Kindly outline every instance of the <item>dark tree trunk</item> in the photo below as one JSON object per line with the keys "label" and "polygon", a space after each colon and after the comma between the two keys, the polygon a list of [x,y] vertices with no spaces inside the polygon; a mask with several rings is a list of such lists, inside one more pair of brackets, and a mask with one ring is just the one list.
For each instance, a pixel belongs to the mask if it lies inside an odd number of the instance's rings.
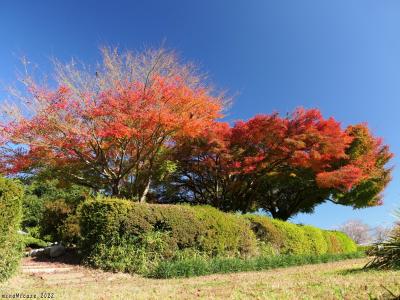
{"label": "dark tree trunk", "polygon": [[118,196],[120,195],[119,184],[119,180],[117,181],[115,181],[112,186],[112,196]]}
{"label": "dark tree trunk", "polygon": [[283,221],[287,221],[291,216],[291,214],[286,211],[274,211],[270,210],[271,215],[274,219],[278,219]]}

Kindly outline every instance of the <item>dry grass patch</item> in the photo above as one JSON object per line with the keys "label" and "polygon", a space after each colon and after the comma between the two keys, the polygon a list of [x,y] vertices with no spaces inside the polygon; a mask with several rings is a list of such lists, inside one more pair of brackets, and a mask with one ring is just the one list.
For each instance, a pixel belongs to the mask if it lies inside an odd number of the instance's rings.
{"label": "dry grass patch", "polygon": [[[365,265],[368,259],[356,259],[331,263],[278,269],[266,271],[206,276],[186,279],[171,279],[165,280],[147,279],[142,277],[96,271],[76,266],[75,272],[85,275],[86,280],[65,280],[58,275],[57,279],[51,276],[20,274],[0,286],[1,293],[13,293],[17,292],[38,293],[43,291],[55,293],[55,299],[194,299],[295,299],[390,299],[389,294],[383,286],[400,296],[400,271],[360,271],[361,267]],[[73,273],[69,273],[69,278],[73,277]]]}

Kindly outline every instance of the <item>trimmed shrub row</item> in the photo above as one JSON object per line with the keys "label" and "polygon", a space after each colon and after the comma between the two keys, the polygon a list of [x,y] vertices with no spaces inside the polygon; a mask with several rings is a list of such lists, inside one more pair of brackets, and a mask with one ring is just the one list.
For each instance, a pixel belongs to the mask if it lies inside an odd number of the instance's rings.
{"label": "trimmed shrub row", "polygon": [[149,274],[158,270],[163,263],[170,262],[178,262],[196,257],[202,260],[209,260],[215,258],[234,258],[244,260],[274,256],[278,254],[285,256],[301,255],[306,256],[314,256],[353,253],[357,251],[355,243],[343,233],[332,231],[326,231],[310,226],[302,226],[269,218],[265,216],[229,214],[207,206],[140,204],[126,200],[107,198],[100,198],[82,203],[78,210],[81,237],[80,248],[86,262],[93,266],[112,271],[120,271],[134,273]]}
{"label": "trimmed shrub row", "polygon": [[346,234],[338,231],[330,231],[324,230],[311,226],[303,226],[262,216],[248,214],[243,216],[251,222],[251,227],[259,240],[271,246],[278,254],[309,255],[319,255],[327,253],[333,254],[344,253],[349,253],[357,251],[357,247],[354,241],[349,238]]}
{"label": "trimmed shrub row", "polygon": [[98,243],[117,244],[122,240],[135,238],[140,241],[147,234],[156,232],[164,234],[164,242],[163,257],[172,257],[176,251],[187,249],[195,250],[213,256],[250,256],[255,254],[257,250],[255,236],[248,224],[247,220],[237,215],[224,213],[215,208],[206,206],[200,207],[181,205],[138,204],[127,200],[115,199],[102,199],[83,203],[79,210],[80,217],[81,243],[82,251],[90,253]]}
{"label": "trimmed shrub row", "polygon": [[22,255],[22,244],[21,239],[18,235],[17,231],[19,228],[22,216],[22,202],[23,190],[21,186],[14,181],[0,177],[0,281],[3,281],[9,278],[17,268]]}

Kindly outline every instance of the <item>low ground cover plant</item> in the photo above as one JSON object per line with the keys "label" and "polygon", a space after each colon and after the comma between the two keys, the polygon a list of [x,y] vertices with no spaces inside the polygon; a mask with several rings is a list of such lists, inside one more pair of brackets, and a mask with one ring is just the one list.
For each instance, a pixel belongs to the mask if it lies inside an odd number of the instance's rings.
{"label": "low ground cover plant", "polygon": [[351,253],[334,254],[312,255],[289,255],[265,256],[255,257],[250,259],[230,258],[215,258],[207,259],[203,257],[196,257],[173,261],[163,261],[151,272],[146,276],[157,278],[172,278],[185,277],[200,276],[218,273],[224,273],[245,272],[265,270],[284,267],[297,266],[309,264],[324,263],[348,259],[365,257],[365,254],[361,252],[355,252]]}

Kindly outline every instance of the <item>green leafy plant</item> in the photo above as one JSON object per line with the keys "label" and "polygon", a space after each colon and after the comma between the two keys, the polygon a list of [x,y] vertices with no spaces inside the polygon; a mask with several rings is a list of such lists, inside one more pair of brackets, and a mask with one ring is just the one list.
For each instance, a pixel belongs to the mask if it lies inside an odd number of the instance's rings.
{"label": "green leafy plant", "polygon": [[21,258],[23,245],[17,231],[20,227],[22,216],[22,202],[23,190],[20,184],[13,180],[7,179],[0,177],[0,281],[6,280],[13,274],[17,267]]}
{"label": "green leafy plant", "polygon": [[165,258],[163,254],[166,247],[165,238],[167,233],[159,232],[151,232],[135,237],[123,237],[111,243],[102,243],[96,244],[92,252],[85,258],[84,262],[94,267],[100,268],[107,271],[145,274],[149,272],[158,265],[159,262]]}
{"label": "green leafy plant", "polygon": [[285,267],[304,265],[309,264],[324,263],[348,259],[364,257],[366,255],[361,252],[352,252],[354,253],[336,254],[312,255],[289,255],[267,256],[261,256],[248,259],[219,257],[213,258],[196,257],[170,261],[163,261],[150,273],[146,276],[157,278],[172,278],[185,277],[200,276],[218,273],[226,273],[256,271]]}
{"label": "green leafy plant", "polygon": [[45,241],[34,237],[28,234],[29,235],[21,235],[21,240],[23,244],[24,247],[35,248],[41,248],[46,247],[50,244],[49,243]]}
{"label": "green leafy plant", "polygon": [[[79,246],[85,260],[89,265],[108,270],[145,274],[158,268],[160,264],[168,262],[181,264],[194,260],[203,266],[205,261],[217,259],[238,259],[239,264],[250,264],[251,259],[289,255],[318,256],[322,254],[342,254],[357,251],[354,242],[343,234],[331,231],[325,231],[309,226],[302,226],[261,216],[224,213],[215,208],[206,206],[143,204],[121,199],[100,197],[83,203],[77,211],[81,236]],[[328,251],[332,246],[334,240],[335,252]],[[220,260],[214,261],[217,265]]]}
{"label": "green leafy plant", "polygon": [[212,207],[206,207],[182,205],[169,205],[141,204],[119,199],[99,198],[99,199],[83,203],[79,209],[80,227],[82,238],[80,246],[83,253],[90,253],[96,244],[106,242],[111,243],[118,242],[121,237],[138,237],[151,232],[160,232],[169,233],[164,237],[166,245],[163,256],[172,258],[177,250],[193,249],[211,255],[248,256],[256,253],[256,239],[246,220],[236,215],[224,213]]}
{"label": "green leafy plant", "polygon": [[42,219],[41,220],[41,236],[50,235],[53,241],[59,241],[62,239],[60,231],[60,228],[68,217],[70,215],[73,213],[73,207],[67,203],[64,199],[59,199],[59,200],[48,202],[45,205]]}
{"label": "green leafy plant", "polygon": [[76,209],[79,204],[90,196],[89,189],[75,185],[61,185],[58,180],[50,179],[50,172],[44,172],[23,180],[25,193],[23,199],[23,210],[22,229],[35,238],[55,242],[62,242],[68,245],[77,244],[79,237],[79,223],[76,214]]}

